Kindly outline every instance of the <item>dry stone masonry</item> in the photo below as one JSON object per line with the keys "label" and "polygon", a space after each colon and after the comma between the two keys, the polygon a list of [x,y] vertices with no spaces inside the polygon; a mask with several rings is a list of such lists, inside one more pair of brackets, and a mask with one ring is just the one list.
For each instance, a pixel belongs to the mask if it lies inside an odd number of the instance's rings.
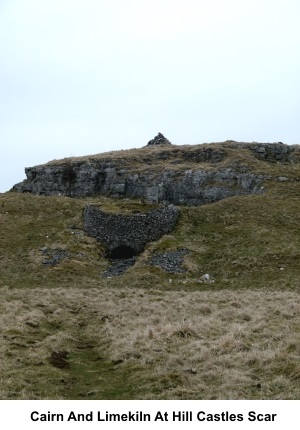
{"label": "dry stone masonry", "polygon": [[[145,213],[130,214],[116,214],[104,212],[96,206],[88,205],[84,211],[84,229],[87,234],[95,238],[105,246],[106,250],[106,257],[111,261],[111,265],[103,274],[104,277],[109,277],[121,275],[131,266],[135,264],[137,254],[141,253],[148,242],[156,240],[173,229],[177,221],[179,213],[179,209],[172,205],[150,211]],[[174,273],[177,271],[177,261]]]}
{"label": "dry stone masonry", "polygon": [[156,145],[162,145],[166,144],[170,145],[171,143],[163,134],[159,132],[153,139],[148,142],[147,146]]}
{"label": "dry stone masonry", "polygon": [[105,212],[93,205],[87,205],[84,211],[84,229],[88,235],[92,236],[105,245],[107,252],[107,256],[111,259],[127,259],[132,258],[143,251],[145,246],[148,242],[156,240],[173,229],[177,221],[179,213],[179,209],[172,205],[150,211],[145,213],[132,214],[115,214]]}

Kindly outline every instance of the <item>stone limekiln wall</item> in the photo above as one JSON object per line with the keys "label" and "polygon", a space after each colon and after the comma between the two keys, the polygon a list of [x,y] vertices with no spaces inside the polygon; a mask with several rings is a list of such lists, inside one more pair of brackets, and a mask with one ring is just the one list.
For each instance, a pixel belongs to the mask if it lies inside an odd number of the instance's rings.
{"label": "stone limekiln wall", "polygon": [[89,204],[84,210],[84,228],[87,234],[96,238],[106,246],[108,256],[118,258],[122,252],[129,255],[123,255],[122,258],[128,258],[143,251],[145,246],[148,242],[156,240],[173,229],[177,221],[179,213],[179,209],[172,205],[150,211],[149,212],[129,215],[125,214],[113,214],[102,211],[97,207]]}

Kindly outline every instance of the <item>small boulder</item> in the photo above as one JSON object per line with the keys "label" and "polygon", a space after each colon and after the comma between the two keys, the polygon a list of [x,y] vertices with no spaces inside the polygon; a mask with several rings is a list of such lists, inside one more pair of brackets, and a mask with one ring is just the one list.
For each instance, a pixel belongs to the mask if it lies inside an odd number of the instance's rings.
{"label": "small boulder", "polygon": [[200,283],[213,283],[215,282],[211,277],[210,275],[206,273],[205,275],[204,273],[204,275],[200,277],[199,282]]}

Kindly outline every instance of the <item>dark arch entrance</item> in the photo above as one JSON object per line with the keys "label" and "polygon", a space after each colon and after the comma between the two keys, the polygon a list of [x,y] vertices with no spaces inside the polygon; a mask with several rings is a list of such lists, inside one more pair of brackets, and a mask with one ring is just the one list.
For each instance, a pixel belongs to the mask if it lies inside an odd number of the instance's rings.
{"label": "dark arch entrance", "polygon": [[137,254],[136,253],[132,247],[124,245],[120,245],[112,250],[110,253],[109,257],[112,259],[128,259],[133,257]]}

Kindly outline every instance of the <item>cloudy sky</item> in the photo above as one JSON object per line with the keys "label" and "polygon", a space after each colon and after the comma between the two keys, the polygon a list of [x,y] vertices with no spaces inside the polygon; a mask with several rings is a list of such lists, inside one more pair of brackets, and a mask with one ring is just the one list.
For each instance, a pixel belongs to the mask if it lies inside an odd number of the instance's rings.
{"label": "cloudy sky", "polygon": [[0,135],[1,151],[0,192],[6,191],[24,178],[24,167],[43,163],[53,159],[98,153],[112,150],[142,147],[160,131],[174,144],[192,144],[225,140],[300,143],[300,0],[19,0],[0,0]]}

